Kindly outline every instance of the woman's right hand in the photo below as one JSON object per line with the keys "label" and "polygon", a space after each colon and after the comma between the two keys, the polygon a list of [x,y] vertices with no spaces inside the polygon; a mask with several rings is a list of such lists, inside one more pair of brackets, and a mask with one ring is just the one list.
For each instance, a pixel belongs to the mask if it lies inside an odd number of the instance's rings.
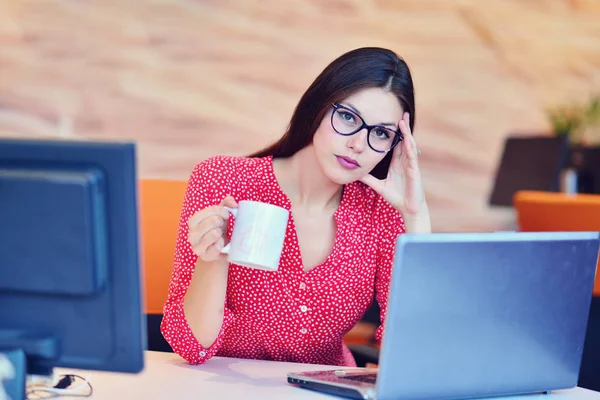
{"label": "woman's right hand", "polygon": [[237,208],[238,204],[233,197],[228,196],[223,199],[219,205],[205,208],[195,213],[188,221],[189,228],[188,239],[194,253],[204,262],[212,262],[228,256],[220,252],[225,245],[230,215],[229,211],[224,207]]}

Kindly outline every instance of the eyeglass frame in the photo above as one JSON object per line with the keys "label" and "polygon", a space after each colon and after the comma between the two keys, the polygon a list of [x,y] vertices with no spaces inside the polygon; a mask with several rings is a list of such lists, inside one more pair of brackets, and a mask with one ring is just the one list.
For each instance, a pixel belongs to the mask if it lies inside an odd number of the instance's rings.
{"label": "eyeglass frame", "polygon": [[[333,109],[331,115],[330,122],[332,127],[337,134],[344,136],[351,136],[357,133],[366,128],[367,130],[367,143],[370,148],[374,151],[380,153],[387,153],[393,150],[397,144],[403,140],[403,134],[398,130],[393,130],[387,127],[380,125],[368,125],[364,120],[360,114],[353,110],[347,107],[337,103],[332,103]],[[354,131],[350,133],[342,133],[337,130],[334,125],[333,119],[335,114],[338,109],[346,110],[357,116],[362,121],[362,125]],[[395,133],[394,142],[391,147],[387,150],[378,150],[372,147],[369,139],[371,131],[375,128],[382,128],[390,131]]]}

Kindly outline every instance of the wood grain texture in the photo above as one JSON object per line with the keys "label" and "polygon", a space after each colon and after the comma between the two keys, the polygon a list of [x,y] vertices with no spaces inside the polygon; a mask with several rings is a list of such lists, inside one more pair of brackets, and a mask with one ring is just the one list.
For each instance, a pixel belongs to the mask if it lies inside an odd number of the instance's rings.
{"label": "wood grain texture", "polygon": [[514,132],[539,132],[549,129],[543,108],[568,100],[584,101],[593,90],[600,91],[600,0],[491,0],[487,1],[405,0],[294,0],[287,1],[145,0],[126,2],[119,0],[0,0],[0,135],[35,137],[60,136],[107,140],[132,138],[139,143],[141,177],[186,179],[195,163],[214,154],[246,155],[278,138],[284,131],[298,98],[321,70],[334,58],[353,48],[369,45],[389,47],[406,59],[412,70],[416,86],[417,118],[415,136],[422,152],[422,168],[436,231],[484,231],[511,228],[515,220],[511,210],[490,210],[487,200],[505,135]]}

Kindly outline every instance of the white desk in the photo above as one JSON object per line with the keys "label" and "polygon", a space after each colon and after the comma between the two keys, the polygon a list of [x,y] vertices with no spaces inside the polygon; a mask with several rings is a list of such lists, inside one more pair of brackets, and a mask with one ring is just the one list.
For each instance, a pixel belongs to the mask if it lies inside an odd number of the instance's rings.
{"label": "white desk", "polygon": [[[331,396],[295,387],[286,383],[286,372],[297,371],[332,369],[336,367],[214,357],[202,366],[192,366],[173,353],[147,352],[145,369],[142,373],[134,375],[110,373],[93,371],[89,372],[63,369],[57,369],[56,373],[77,373],[81,375],[91,375],[90,381],[93,387],[93,400],[137,399],[153,400],[158,399],[180,400],[187,399],[241,399],[245,400],[286,399],[338,399]],[[510,399],[533,400],[537,399],[586,400],[600,400],[600,393],[580,388],[555,392],[550,395],[542,395],[511,397]],[[73,397],[61,397],[61,399],[76,399]]]}

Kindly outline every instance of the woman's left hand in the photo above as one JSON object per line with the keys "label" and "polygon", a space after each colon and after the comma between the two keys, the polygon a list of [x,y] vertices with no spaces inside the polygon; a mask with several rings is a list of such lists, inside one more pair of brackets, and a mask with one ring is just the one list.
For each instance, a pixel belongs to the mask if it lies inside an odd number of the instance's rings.
{"label": "woman's left hand", "polygon": [[429,218],[429,212],[419,168],[417,147],[409,127],[409,115],[406,111],[398,125],[404,139],[394,148],[392,158],[386,179],[380,180],[369,174],[360,180],[372,188],[379,194],[391,205],[402,214],[404,219],[425,217]]}

